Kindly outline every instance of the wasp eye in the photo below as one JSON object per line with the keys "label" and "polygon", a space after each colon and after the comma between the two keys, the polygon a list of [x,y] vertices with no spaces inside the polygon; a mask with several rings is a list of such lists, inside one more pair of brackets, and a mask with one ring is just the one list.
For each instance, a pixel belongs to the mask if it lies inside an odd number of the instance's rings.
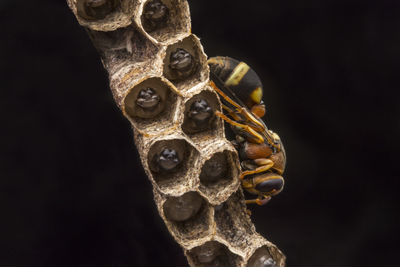
{"label": "wasp eye", "polygon": [[284,183],[283,184],[283,179],[272,179],[264,181],[256,185],[255,189],[261,192],[266,193],[273,194],[282,190]]}
{"label": "wasp eye", "polygon": [[156,155],[156,160],[159,166],[162,171],[170,172],[174,170],[181,162],[181,161],[176,150],[172,149],[164,148],[159,155]]}
{"label": "wasp eye", "polygon": [[213,115],[213,111],[207,101],[203,99],[199,99],[192,103],[188,115],[197,125],[202,125],[207,123],[212,116]]}
{"label": "wasp eye", "polygon": [[160,96],[151,88],[145,88],[147,89],[142,89],[139,93],[136,103],[138,105],[144,109],[151,109],[155,107],[159,104],[160,100]]}
{"label": "wasp eye", "polygon": [[150,1],[145,5],[143,14],[144,20],[144,26],[146,31],[151,32],[164,25],[167,20],[167,19],[169,12],[168,8],[166,6],[162,1],[158,0],[154,0]]}
{"label": "wasp eye", "polygon": [[190,53],[185,50],[181,48],[179,48],[170,54],[170,61],[169,65],[170,69],[174,72],[179,79],[183,79],[188,77],[194,73],[196,69],[196,65],[193,57]]}
{"label": "wasp eye", "polygon": [[277,265],[276,263],[271,256],[269,252],[265,247],[258,249],[249,260],[247,266],[248,267],[277,267]]}
{"label": "wasp eye", "polygon": [[116,8],[119,2],[119,0],[80,0],[78,3],[77,10],[80,16],[81,16],[89,20],[96,20],[103,19],[109,14],[113,12]]}
{"label": "wasp eye", "polygon": [[178,197],[172,197],[168,199],[165,203],[163,207],[164,213],[169,220],[181,222],[181,221],[185,221],[195,216],[199,211],[202,205],[203,201],[202,197],[198,194],[194,192],[190,192]]}

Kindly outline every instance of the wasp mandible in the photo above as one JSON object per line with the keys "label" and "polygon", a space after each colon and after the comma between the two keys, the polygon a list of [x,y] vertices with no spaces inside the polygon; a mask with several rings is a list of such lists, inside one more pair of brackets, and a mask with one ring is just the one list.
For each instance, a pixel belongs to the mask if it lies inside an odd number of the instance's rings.
{"label": "wasp mandible", "polygon": [[263,92],[262,82],[254,70],[249,67],[246,63],[227,57],[213,57],[208,60],[210,71],[210,83],[213,88],[220,96],[222,104],[223,113],[216,111],[216,115],[221,118],[230,125],[235,135],[235,140],[231,140],[239,153],[242,171],[240,176],[242,187],[247,191],[258,196],[256,199],[246,200],[246,204],[253,204],[264,205],[275,195],[281,192],[284,186],[284,180],[282,176],[286,162],[286,155],[282,142],[277,134],[269,130],[261,118],[265,115],[265,106],[262,100]]}

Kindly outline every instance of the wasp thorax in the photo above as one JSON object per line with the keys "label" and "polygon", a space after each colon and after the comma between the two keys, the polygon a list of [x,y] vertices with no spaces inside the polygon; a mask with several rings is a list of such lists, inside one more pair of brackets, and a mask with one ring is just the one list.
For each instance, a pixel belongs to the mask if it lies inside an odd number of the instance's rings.
{"label": "wasp thorax", "polygon": [[174,171],[177,166],[181,163],[181,159],[180,159],[176,150],[167,148],[164,148],[160,153],[155,155],[155,159],[156,163],[161,171],[168,172]]}
{"label": "wasp thorax", "polygon": [[194,73],[196,69],[196,64],[192,55],[184,49],[178,47],[175,51],[170,54],[170,60],[169,67],[178,79],[184,79],[188,77]]}
{"label": "wasp thorax", "polygon": [[273,258],[271,256],[269,252],[265,247],[258,249],[249,260],[247,266],[248,267],[277,267],[277,265]]}
{"label": "wasp thorax", "polygon": [[192,249],[191,251],[195,256],[199,263],[209,263],[213,262],[215,258],[219,256],[222,252],[221,253],[222,245],[219,243],[214,241],[210,241],[201,246]]}
{"label": "wasp thorax", "polygon": [[179,222],[188,220],[194,217],[199,211],[202,205],[203,201],[202,197],[198,193],[194,192],[189,192],[179,197],[172,197],[167,200],[164,204],[163,208],[166,218],[170,220]]}
{"label": "wasp thorax", "polygon": [[169,11],[166,5],[160,0],[152,0],[145,4],[143,15],[143,25],[146,31],[150,32],[155,30],[165,25],[166,22],[168,18]]}
{"label": "wasp thorax", "polygon": [[155,107],[159,104],[160,100],[160,96],[151,88],[145,88],[147,89],[142,89],[139,93],[136,103],[138,105],[144,109],[151,109]]}
{"label": "wasp thorax", "polygon": [[117,7],[119,3],[119,0],[80,0],[78,3],[77,8],[78,14],[82,17],[89,20],[96,20],[103,19],[108,15],[114,11]]}

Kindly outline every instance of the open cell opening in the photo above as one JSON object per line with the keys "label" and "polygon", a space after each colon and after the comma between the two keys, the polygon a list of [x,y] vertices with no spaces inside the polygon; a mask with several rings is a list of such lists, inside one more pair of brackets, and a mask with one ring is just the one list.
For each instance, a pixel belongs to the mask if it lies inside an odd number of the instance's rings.
{"label": "open cell opening", "polygon": [[229,267],[234,266],[239,266],[240,258],[239,256],[234,254],[224,245],[216,241],[209,241],[204,244],[200,246],[196,247],[192,249],[188,252],[189,260],[193,262],[195,266],[202,266],[206,267],[213,266]]}
{"label": "open cell opening", "polygon": [[237,188],[237,184],[234,179],[237,179],[239,172],[238,167],[233,164],[236,162],[236,154],[230,151],[227,150],[215,153],[211,158],[204,162],[201,171],[199,179],[200,179],[200,185],[199,190],[205,195],[214,203],[218,202],[223,201],[222,196],[229,195],[229,191],[234,192]]}
{"label": "open cell opening", "polygon": [[73,5],[75,13],[80,24],[93,30],[102,31],[113,31],[119,28],[125,27],[131,24],[132,22],[131,18],[134,14],[133,9],[137,2],[136,0],[69,0],[71,5]]}
{"label": "open cell opening", "polygon": [[217,185],[222,186],[227,182],[228,183],[233,180],[234,173],[232,173],[232,167],[230,166],[230,162],[229,158],[233,155],[228,151],[220,152],[213,155],[211,159],[207,160],[204,164],[201,171],[200,177],[200,181],[203,185],[208,187]]}
{"label": "open cell opening", "polygon": [[162,191],[185,185],[187,186],[191,183],[186,178],[188,169],[189,171],[199,156],[199,152],[185,140],[181,139],[173,139],[171,140],[164,140],[156,142],[150,149],[148,155],[148,162],[154,179]]}
{"label": "open cell opening", "polygon": [[257,249],[254,253],[250,258],[246,266],[249,267],[276,267],[278,266],[276,262],[271,255],[270,251],[269,251],[268,247],[264,246],[262,247]]}
{"label": "open cell opening", "polygon": [[211,209],[207,202],[196,192],[189,192],[177,197],[169,197],[163,205],[163,212],[165,217],[170,223],[170,230],[183,241],[198,239],[207,236],[210,225],[209,221]]}
{"label": "open cell opening", "polygon": [[193,135],[210,136],[215,136],[215,132],[217,131],[217,122],[218,120],[215,114],[215,111],[219,110],[219,103],[217,98],[215,94],[209,91],[202,91],[201,93],[194,96],[185,103],[184,121],[182,125],[182,128],[185,133],[193,137]]}
{"label": "open cell opening", "polygon": [[144,128],[151,124],[158,122],[158,128],[160,129],[163,124],[171,124],[172,122],[173,111],[175,108],[177,100],[177,96],[167,84],[157,77],[153,77],[146,80],[133,87],[125,98],[124,101],[124,110],[127,116],[135,123],[138,128]]}
{"label": "open cell opening", "polygon": [[164,59],[164,76],[172,82],[179,90],[183,90],[185,88],[190,88],[199,82],[206,80],[208,74],[207,69],[206,58],[202,50],[198,39],[192,35],[170,46],[166,49],[166,55]]}
{"label": "open cell opening", "polygon": [[129,62],[142,62],[153,57],[157,53],[159,48],[149,40],[140,32],[132,26],[127,26],[129,27],[120,28],[113,31],[99,31],[89,30],[89,34],[101,55],[106,68],[112,71],[116,71]]}
{"label": "open cell opening", "polygon": [[141,23],[145,31],[156,40],[160,42],[167,42],[176,39],[179,35],[190,33],[190,19],[188,15],[189,11],[187,1],[171,0],[149,0],[144,4],[141,19]]}
{"label": "open cell opening", "polygon": [[89,21],[102,20],[116,12],[121,12],[121,0],[77,0],[76,8],[77,6],[77,12],[80,17]]}

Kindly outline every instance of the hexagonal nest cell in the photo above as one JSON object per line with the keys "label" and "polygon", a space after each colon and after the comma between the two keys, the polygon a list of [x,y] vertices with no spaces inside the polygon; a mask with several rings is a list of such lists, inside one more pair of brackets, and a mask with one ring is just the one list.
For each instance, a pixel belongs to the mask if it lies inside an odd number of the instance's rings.
{"label": "hexagonal nest cell", "polygon": [[141,23],[144,29],[148,34],[159,42],[165,43],[169,43],[180,36],[190,34],[190,21],[188,4],[186,1],[178,0],[147,0],[144,5],[142,14],[140,18]]}
{"label": "hexagonal nest cell", "polygon": [[188,178],[189,174],[185,171],[188,170],[190,172],[198,159],[200,153],[184,139],[174,139],[170,140],[163,140],[155,142],[151,147],[148,153],[148,162],[154,180],[157,184],[161,191],[165,193],[174,189],[179,188],[187,187],[191,185],[191,182]]}
{"label": "hexagonal nest cell", "polygon": [[241,260],[240,256],[233,253],[224,245],[216,241],[209,241],[204,244],[198,247],[196,247],[187,252],[188,259],[192,266],[207,267],[215,266],[216,267],[225,267],[238,266]]}
{"label": "hexagonal nest cell", "polygon": [[237,189],[237,184],[234,179],[238,179],[239,171],[238,167],[235,163],[237,158],[236,154],[231,151],[224,150],[224,151],[215,153],[214,155],[203,164],[200,175],[200,183],[199,190],[204,194],[214,203],[223,201],[224,196]]}
{"label": "hexagonal nest cell", "polygon": [[154,58],[159,50],[159,48],[149,40],[140,32],[132,26],[129,26],[124,28],[120,28],[113,31],[106,32],[100,31],[88,30],[89,35],[93,41],[101,56],[104,64],[106,68],[114,72],[115,72],[128,63],[133,62],[142,62],[150,58]]}
{"label": "hexagonal nest cell", "polygon": [[194,96],[185,103],[184,121],[182,125],[182,129],[184,133],[188,134],[192,139],[195,139],[194,142],[199,142],[206,141],[206,139],[214,138],[221,135],[223,133],[217,133],[222,123],[220,119],[215,115],[215,111],[220,111],[220,107],[219,102],[215,93],[207,90],[205,90],[200,93]]}
{"label": "hexagonal nest cell", "polygon": [[165,217],[168,222],[167,224],[170,230],[179,241],[184,243],[192,240],[196,240],[208,236],[211,222],[210,223],[211,207],[197,192],[190,191],[178,197],[170,197],[164,202],[162,210]]}
{"label": "hexagonal nest cell", "polygon": [[190,36],[172,45],[168,46],[164,60],[164,69],[163,67],[164,76],[168,79],[180,90],[188,89],[201,82],[206,80],[208,76],[208,66],[206,62],[207,60],[205,56],[201,45],[197,37],[190,35]]}
{"label": "hexagonal nest cell", "polygon": [[132,0],[68,0],[69,5],[73,10],[80,24],[91,29],[99,31],[112,31],[118,28],[125,27],[131,24],[131,19],[134,14],[133,10],[138,1]]}
{"label": "hexagonal nest cell", "polygon": [[263,246],[263,247],[258,248],[249,259],[246,266],[249,267],[260,267],[258,266],[267,267],[276,267],[278,266],[276,262],[271,255],[271,254],[267,246]]}
{"label": "hexagonal nest cell", "polygon": [[125,97],[123,110],[125,115],[140,129],[146,128],[147,132],[151,130],[151,128],[155,128],[154,130],[158,131],[173,124],[173,112],[177,104],[178,97],[167,83],[158,77],[153,77],[145,80],[133,87]]}
{"label": "hexagonal nest cell", "polygon": [[254,226],[251,222],[249,215],[245,212],[246,210],[246,205],[243,199],[243,195],[241,191],[242,190],[238,190],[223,204],[215,207],[215,218],[217,233],[221,238],[228,241],[231,245],[240,250],[244,251],[246,248],[251,246],[251,241],[247,238],[250,238],[255,231]]}

